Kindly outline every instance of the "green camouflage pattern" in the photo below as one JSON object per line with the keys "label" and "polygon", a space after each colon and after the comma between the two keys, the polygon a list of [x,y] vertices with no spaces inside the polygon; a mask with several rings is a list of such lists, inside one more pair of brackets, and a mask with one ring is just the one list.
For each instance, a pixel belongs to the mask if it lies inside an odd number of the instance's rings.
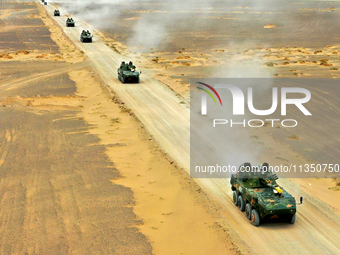
{"label": "green camouflage pattern", "polygon": [[[248,163],[241,165],[237,174],[233,174],[230,181],[232,190],[237,192],[238,196],[242,197],[245,206],[248,202],[252,209],[256,209],[260,217],[260,222],[274,220],[285,221],[293,223],[292,219],[296,212],[296,203],[295,198],[290,195],[287,191],[277,184],[276,180],[278,177],[267,169],[270,169],[262,166],[252,166]],[[250,166],[251,170],[250,172],[245,172],[245,166]]]}
{"label": "green camouflage pattern", "polygon": [[83,30],[80,36],[80,41],[83,42],[92,42],[92,37],[93,37],[89,31],[90,30]]}
{"label": "green camouflage pattern", "polygon": [[122,83],[130,82],[134,82],[139,83],[140,81],[140,72],[137,71],[136,68],[131,61],[128,63],[126,63],[123,61],[120,66],[117,70],[118,78]]}

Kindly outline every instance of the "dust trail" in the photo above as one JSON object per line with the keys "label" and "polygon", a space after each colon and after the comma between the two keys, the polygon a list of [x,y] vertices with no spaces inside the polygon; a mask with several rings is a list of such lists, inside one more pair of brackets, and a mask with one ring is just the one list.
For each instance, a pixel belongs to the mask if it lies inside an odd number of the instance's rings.
{"label": "dust trail", "polygon": [[97,28],[109,28],[114,30],[117,23],[121,21],[123,12],[130,14],[136,18],[132,24],[132,36],[128,38],[127,43],[129,47],[138,45],[141,51],[146,51],[171,42],[175,39],[172,35],[172,28],[177,27],[186,28],[188,32],[194,32],[203,27],[208,28],[213,21],[209,19],[202,19],[203,16],[234,12],[244,7],[260,12],[269,7],[268,4],[258,0],[254,1],[247,1],[240,3],[235,3],[231,1],[224,2],[213,0],[190,0],[184,1],[180,0],[164,1],[152,1],[114,0],[108,1],[100,0],[95,2],[84,0],[78,0],[70,2],[61,0],[54,3],[62,5],[69,13],[77,14],[81,19],[85,19],[93,26]]}

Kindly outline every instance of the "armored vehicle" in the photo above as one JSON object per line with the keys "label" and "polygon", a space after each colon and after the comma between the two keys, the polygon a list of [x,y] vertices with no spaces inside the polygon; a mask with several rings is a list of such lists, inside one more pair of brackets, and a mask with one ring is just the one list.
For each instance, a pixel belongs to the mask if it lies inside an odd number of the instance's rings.
{"label": "armored vehicle", "polygon": [[47,2],[44,2],[44,5],[47,5]]}
{"label": "armored vehicle", "polygon": [[92,36],[90,32],[88,31],[90,30],[85,31],[87,30],[83,30],[80,36],[80,41],[83,42],[92,42]]}
{"label": "armored vehicle", "polygon": [[123,61],[117,71],[118,75],[118,79],[123,83],[130,82],[134,82],[139,83],[140,81],[140,76],[141,72],[136,71],[136,68],[131,61],[128,63],[126,63]]}
{"label": "armored vehicle", "polygon": [[56,9],[54,12],[54,16],[60,16],[60,11]]}
{"label": "armored vehicle", "polygon": [[66,26],[69,27],[75,27],[75,20],[74,22],[73,18],[67,18],[66,22]]}
{"label": "armored vehicle", "polygon": [[[245,211],[247,217],[254,226],[258,226],[261,222],[272,221],[282,221],[294,224],[296,219],[296,202],[294,197],[293,197],[275,182],[279,178],[270,169],[269,164],[265,163],[259,166],[253,166],[249,163],[243,163],[236,174],[232,174],[230,182],[233,193],[233,202],[241,211]],[[302,196],[300,199],[300,204],[302,204]]]}

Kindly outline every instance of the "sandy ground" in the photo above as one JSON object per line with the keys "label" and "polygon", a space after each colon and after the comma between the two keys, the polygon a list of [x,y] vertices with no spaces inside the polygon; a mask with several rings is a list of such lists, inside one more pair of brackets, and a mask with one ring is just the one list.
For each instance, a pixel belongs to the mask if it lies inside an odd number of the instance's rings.
{"label": "sandy ground", "polygon": [[[216,211],[216,207],[193,181],[164,154],[129,109],[105,89],[102,81],[92,70],[81,52],[63,36],[61,31],[46,15],[39,4],[39,13],[34,4],[25,4],[25,10],[19,15],[16,10],[22,6],[16,3],[8,3],[7,7],[2,6],[1,15],[5,24],[14,23],[11,16],[13,12],[25,20],[40,19],[39,29],[52,38],[50,43],[56,51],[51,53],[51,48],[37,47],[37,43],[26,43],[23,50],[14,46],[3,48],[1,54],[6,54],[0,59],[1,71],[0,99],[1,107],[0,144],[1,196],[0,214],[2,219],[1,230],[1,254],[210,254],[212,250],[217,254],[236,254],[243,250],[233,243],[233,237],[227,233],[231,230],[221,226],[221,215]],[[14,43],[20,41],[20,36],[13,36],[8,39]]]}
{"label": "sandy ground", "polygon": [[[308,199],[299,211],[297,224],[293,227],[276,224],[254,229],[233,205],[226,184],[212,181],[210,187],[212,202],[192,180],[167,157],[160,152],[156,144],[132,114],[133,110],[125,107],[120,100],[101,87],[103,80],[89,68],[90,64],[81,51],[77,50],[40,8],[44,23],[38,23],[46,35],[50,27],[53,49],[28,45],[23,48],[16,47],[3,47],[1,62],[1,85],[2,123],[0,168],[7,170],[2,172],[2,217],[6,223],[1,230],[2,240],[2,253],[59,253],[135,254],[137,249],[139,253],[172,254],[211,254],[212,249],[216,254],[241,253],[283,253],[318,254],[322,252],[334,254],[338,251],[339,201],[337,180],[327,179],[304,179],[282,180],[283,184],[295,196],[303,195]],[[182,46],[172,51],[151,51],[139,60],[142,67],[151,69],[148,73],[152,73],[176,92],[181,100],[186,101],[188,97],[188,76],[215,74],[217,69],[223,74],[225,65],[232,66],[242,74],[243,67],[259,65],[260,74],[295,77],[309,72],[311,77],[335,77],[337,61],[337,47],[319,44],[316,48],[288,46],[241,48],[237,50],[221,46],[207,52],[202,52]],[[263,156],[260,160],[269,161],[273,164],[298,158],[302,163],[311,161],[298,152],[293,142],[300,143],[306,141],[311,133],[304,133],[303,139],[287,139],[289,146],[269,133],[260,130],[249,138],[264,148]],[[106,38],[106,44],[127,57],[138,56],[122,44]],[[269,31],[279,28],[278,23],[267,20],[260,28]],[[21,46],[20,37],[17,33],[10,40]],[[11,10],[2,16],[4,21],[11,18]],[[83,46],[90,51],[95,44]],[[282,137],[286,140],[291,134],[285,133]],[[221,196],[215,194],[217,189],[221,190]],[[128,22],[139,19],[124,18]],[[315,146],[307,150],[321,150]],[[262,240],[275,240],[268,244]],[[327,9],[322,9],[321,13],[328,13]],[[216,20],[226,21],[227,17]],[[17,5],[12,11],[16,13]]]}
{"label": "sandy ground", "polygon": [[190,178],[179,169],[161,152],[156,144],[150,140],[150,136],[125,106],[120,104],[114,105],[107,95],[108,91],[101,91],[98,81],[89,77],[86,72],[75,71],[70,74],[71,78],[80,81],[86,81],[96,86],[86,86],[78,87],[78,93],[89,98],[81,103],[84,107],[82,114],[87,122],[95,126],[89,132],[98,136],[103,144],[107,146],[106,153],[120,172],[123,178],[111,180],[113,183],[132,188],[136,202],[134,212],[143,219],[143,223],[138,228],[149,238],[155,254],[209,254],[212,250],[219,254],[235,253],[237,249],[228,241],[227,236],[219,236],[224,230],[218,226],[219,215],[214,213],[211,215],[207,214],[206,210],[214,209],[214,205],[203,195],[198,192],[199,188]]}
{"label": "sandy ground", "polygon": [[[317,36],[317,41],[307,40],[310,31],[319,27],[307,22],[307,25],[301,22],[302,29],[293,30],[289,35],[293,38],[299,35],[298,30],[304,32],[298,40],[294,40],[295,46],[284,40],[270,46],[261,44],[248,46],[243,44],[222,47],[217,44],[216,48],[208,48],[204,51],[197,51],[202,45],[196,47],[187,47],[183,43],[175,49],[151,49],[144,53],[143,57],[132,51],[124,51],[124,45],[119,44],[119,52],[131,58],[135,57],[136,61],[142,67],[153,70],[155,78],[163,82],[180,95],[183,101],[188,100],[189,77],[217,76],[222,77],[233,75],[237,77],[325,77],[329,78],[338,77],[337,71],[338,61],[338,46],[332,38],[326,39],[321,36],[337,27],[328,28]],[[308,202],[300,208],[298,216],[301,220],[294,228],[280,225],[266,226],[261,230],[249,229],[248,223],[236,216],[237,210],[229,209],[232,204],[227,194],[216,197],[216,186],[222,191],[218,194],[230,193],[225,183],[212,180],[210,185],[211,191],[210,195],[225,206],[220,209],[230,221],[224,225],[231,225],[237,229],[239,235],[248,241],[247,245],[253,248],[252,252],[259,253],[264,251],[290,254],[294,253],[317,254],[322,252],[335,253],[340,250],[336,240],[339,236],[338,226],[339,222],[338,191],[339,184],[338,180],[328,179],[294,179],[281,181],[294,196],[304,195]],[[319,132],[320,138],[316,138],[314,133],[305,128],[302,133],[294,134],[282,130],[273,132],[269,129],[260,130],[248,136],[256,144],[262,146],[263,153],[259,160],[268,161],[274,164],[292,161],[304,163],[310,163],[317,159],[308,154],[312,151],[321,157],[326,156],[324,142],[334,141],[336,146],[331,146],[332,151],[331,155],[337,155],[338,141],[337,127],[332,125],[327,134]],[[124,29],[129,30],[134,26],[127,22],[143,19],[147,15],[153,15],[159,12],[164,16],[165,11],[153,10],[148,5],[149,11],[142,10],[127,10],[126,13],[133,13],[134,17],[128,16],[120,17]],[[266,20],[253,31],[265,30],[261,33],[272,33],[281,34],[275,29],[282,28],[282,21]],[[335,15],[333,9],[319,7],[316,11],[326,15]],[[313,105],[312,111],[321,113],[322,102]],[[115,49],[118,42],[107,40],[107,44]],[[311,10],[295,8],[300,12],[307,12]],[[270,244],[261,242],[267,238],[271,240]],[[307,148],[303,142],[307,141],[312,141]],[[323,91],[335,96],[337,91],[331,93],[325,89]],[[241,10],[237,12],[243,14],[250,12]],[[312,239],[314,246],[310,246]],[[214,17],[212,20],[221,20]],[[178,34],[176,38],[183,36]],[[144,16],[139,17],[141,12]]]}

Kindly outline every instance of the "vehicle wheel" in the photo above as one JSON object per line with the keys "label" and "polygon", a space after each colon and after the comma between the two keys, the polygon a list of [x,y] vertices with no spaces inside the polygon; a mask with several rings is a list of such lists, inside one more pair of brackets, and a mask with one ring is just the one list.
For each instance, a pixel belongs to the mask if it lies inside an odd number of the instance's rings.
{"label": "vehicle wheel", "polygon": [[291,219],[290,223],[293,224],[295,223],[296,219],[296,214],[294,214]]}
{"label": "vehicle wheel", "polygon": [[136,83],[140,83],[140,79],[139,76],[136,80]]}
{"label": "vehicle wheel", "polygon": [[122,84],[123,83],[125,83],[125,80],[123,76],[121,79]]}
{"label": "vehicle wheel", "polygon": [[260,217],[258,213],[255,209],[253,209],[251,215],[251,221],[254,226],[258,226],[260,223]]}
{"label": "vehicle wheel", "polygon": [[241,194],[238,198],[238,206],[241,212],[242,210],[242,213],[245,209],[245,205],[244,201],[242,197],[242,196]]}
{"label": "vehicle wheel", "polygon": [[233,201],[236,206],[238,206],[238,195],[236,190],[234,191],[233,192]]}
{"label": "vehicle wheel", "polygon": [[245,209],[246,215],[249,220],[251,220],[251,216],[252,218],[251,213],[252,211],[251,206],[248,202],[245,207]]}

